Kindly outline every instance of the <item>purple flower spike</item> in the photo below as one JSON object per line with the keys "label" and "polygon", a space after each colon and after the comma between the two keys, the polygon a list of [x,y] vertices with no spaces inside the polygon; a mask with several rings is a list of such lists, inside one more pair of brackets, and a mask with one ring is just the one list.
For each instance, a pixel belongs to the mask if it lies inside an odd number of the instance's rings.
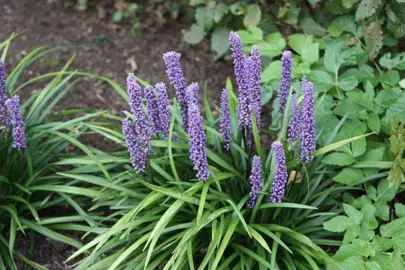
{"label": "purple flower spike", "polygon": [[313,84],[304,77],[302,80],[303,104],[302,113],[302,123],[301,146],[301,160],[306,163],[310,163],[313,159],[313,153],[316,149],[316,132],[315,128],[314,105],[314,89]]}
{"label": "purple flower spike", "polygon": [[231,127],[230,112],[228,98],[228,91],[225,87],[222,92],[221,97],[221,110],[220,129],[220,133],[224,140],[224,148],[229,151],[230,149],[232,139],[231,134]]}
{"label": "purple flower spike", "polygon": [[234,72],[239,91],[238,102],[238,116],[240,127],[250,130],[251,125],[250,108],[250,102],[251,94],[249,91],[249,83],[250,85],[249,76],[249,64],[243,51],[243,47],[240,38],[238,34],[234,32],[230,32],[229,41],[230,48],[232,52],[234,68]]}
{"label": "purple flower spike", "polygon": [[134,122],[137,123],[138,119],[141,121],[145,116],[142,106],[142,89],[140,85],[136,82],[136,78],[134,74],[130,73],[127,77],[127,90],[129,99],[129,103],[131,112],[133,115]]}
{"label": "purple flower spike", "polygon": [[300,108],[297,103],[297,95],[293,93],[292,98],[292,102],[291,117],[289,123],[288,137],[288,141],[291,143],[297,140],[300,135],[301,131],[301,113]]}
{"label": "purple flower spike", "polygon": [[201,115],[197,104],[191,103],[189,107],[189,119],[193,119],[193,121],[190,121],[189,131],[190,159],[194,165],[194,169],[197,173],[196,177],[202,181],[206,181],[209,177],[208,163],[206,153],[205,134],[203,128],[203,119]]}
{"label": "purple flower spike", "polygon": [[152,133],[158,134],[161,130],[161,128],[160,117],[158,107],[158,102],[154,92],[154,90],[152,86],[148,86],[146,87],[145,88],[145,97],[147,102],[147,106],[149,121],[151,125],[152,129]]}
{"label": "purple flower spike", "polygon": [[158,97],[157,104],[158,102],[158,108],[161,125],[161,131],[166,138],[169,136],[169,132],[171,119],[171,112],[168,97],[167,89],[165,84],[161,82],[161,83],[156,84],[155,87],[157,91]]}
{"label": "purple flower spike", "polygon": [[285,51],[282,53],[282,57],[281,59],[282,63],[282,67],[280,85],[278,99],[279,97],[279,111],[282,115],[283,114],[287,102],[289,90],[291,85],[292,73],[292,58],[291,60],[292,55],[291,51]]}
{"label": "purple flower spike", "polygon": [[199,87],[198,83],[194,82],[187,87],[186,94],[186,96],[188,104],[188,106],[191,106],[191,104],[198,104],[198,93]]}
{"label": "purple flower spike", "polygon": [[261,160],[259,156],[254,156],[253,159],[252,169],[250,177],[251,191],[249,195],[250,195],[250,199],[248,203],[248,208],[253,208],[255,205],[260,192],[262,189],[262,173]]}
{"label": "purple flower spike", "polygon": [[252,97],[251,100],[251,109],[255,114],[257,125],[258,130],[260,131],[261,123],[262,96],[261,81],[261,66],[260,51],[258,46],[254,44],[251,51],[251,55],[249,63],[250,63],[250,73]]}
{"label": "purple flower spike", "polygon": [[1,60],[0,60],[0,133],[4,132],[4,130],[1,130],[1,128],[7,128],[9,125],[7,110],[6,105],[7,96],[6,89],[6,82],[5,69],[3,64]]}
{"label": "purple flower spike", "polygon": [[181,54],[173,51],[169,51],[171,52],[164,53],[163,58],[165,63],[167,75],[168,75],[170,83],[172,84],[177,91],[177,97],[179,101],[180,105],[180,110],[184,128],[187,132],[188,128],[188,107],[186,98],[186,94],[187,84],[183,73],[180,64],[180,60]]}
{"label": "purple flower spike", "polygon": [[19,96],[15,95],[15,96],[11,98],[6,101],[6,105],[11,119],[11,123],[13,127],[12,136],[13,134],[13,142],[12,147],[20,151],[25,148],[27,147],[26,140],[24,122],[22,115],[21,115],[19,103],[20,101]]}
{"label": "purple flower spike", "polygon": [[130,157],[131,162],[137,173],[141,172],[145,169],[149,154],[151,150],[150,144],[151,130],[149,126],[147,121],[139,121],[140,125],[135,128],[131,122],[127,117],[122,123],[123,135],[125,136],[125,140]]}
{"label": "purple flower spike", "polygon": [[277,141],[273,142],[272,147],[273,148],[275,152],[276,164],[276,170],[274,179],[269,200],[269,202],[282,202],[283,198],[284,198],[285,188],[287,181],[288,176],[287,172],[286,161],[284,151],[281,142]]}

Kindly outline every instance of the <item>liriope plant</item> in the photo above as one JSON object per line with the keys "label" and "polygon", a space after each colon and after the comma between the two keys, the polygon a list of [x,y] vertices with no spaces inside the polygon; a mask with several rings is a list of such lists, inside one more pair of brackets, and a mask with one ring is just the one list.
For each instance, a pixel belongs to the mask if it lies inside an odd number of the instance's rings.
{"label": "liriope plant", "polygon": [[[282,79],[280,83],[279,104],[283,125],[271,144],[264,140],[268,132],[262,129],[261,111],[260,62],[259,47],[253,46],[250,56],[245,56],[238,34],[230,33],[230,43],[238,92],[237,97],[229,79],[221,97],[221,109],[212,106],[205,95],[203,100],[205,117],[201,114],[198,97],[199,84],[186,82],[180,64],[180,53],[168,52],[163,57],[170,82],[177,91],[175,98],[168,102],[166,88],[162,82],[150,87],[129,73],[127,81],[129,109],[121,125],[109,124],[89,125],[92,130],[118,143],[120,147],[110,153],[103,153],[110,159],[103,164],[110,169],[112,180],[107,179],[101,174],[96,176],[89,173],[65,173],[65,176],[77,180],[110,183],[101,188],[113,192],[115,196],[97,201],[91,209],[108,207],[111,213],[102,223],[111,227],[93,239],[71,256],[69,260],[86,255],[77,265],[77,269],[302,269],[322,269],[327,264],[338,267],[321,246],[338,246],[342,241],[329,239],[329,234],[321,225],[336,214],[336,204],[342,191],[357,188],[336,184],[328,175],[326,165],[319,162],[324,154],[367,135],[355,137],[331,144],[346,118],[341,119],[325,145],[316,145],[315,108],[315,95],[312,83],[303,77],[300,90],[291,87],[291,52],[283,53]],[[87,164],[72,161],[76,171]],[[146,85],[143,99],[141,83]]]}
{"label": "liriope plant", "polygon": [[[46,73],[23,81],[21,75],[33,62],[58,49],[42,47],[27,54],[8,74],[3,63],[7,56],[7,52],[11,42],[18,35],[14,35],[0,45],[1,56],[0,63],[0,269],[17,269],[16,262],[25,263],[32,269],[47,269],[30,259],[30,254],[24,254],[15,248],[18,237],[31,237],[36,232],[46,237],[77,248],[82,247],[82,243],[58,231],[72,230],[100,232],[101,228],[96,226],[102,218],[83,210],[83,206],[91,202],[89,198],[108,197],[110,192],[102,192],[94,188],[85,188],[82,183],[63,176],[56,172],[64,170],[64,160],[90,158],[94,156],[85,144],[80,143],[78,139],[89,131],[88,124],[96,123],[93,118],[102,116],[102,112],[88,113],[82,110],[72,109],[54,110],[58,103],[78,81],[78,75],[87,76],[91,74],[68,71],[73,58],[58,72]],[[44,88],[36,92],[25,101],[20,100],[19,94],[31,88],[35,82],[46,83]],[[64,150],[73,147],[80,149],[89,154],[84,156]],[[36,243],[32,239],[31,246],[36,248]],[[103,168],[100,161],[96,161],[100,166],[99,172]]]}

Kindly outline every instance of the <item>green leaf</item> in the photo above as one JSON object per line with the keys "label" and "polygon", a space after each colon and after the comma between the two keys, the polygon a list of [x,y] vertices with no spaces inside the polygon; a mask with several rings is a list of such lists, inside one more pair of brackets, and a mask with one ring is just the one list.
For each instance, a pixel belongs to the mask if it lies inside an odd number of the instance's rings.
{"label": "green leaf", "polygon": [[311,64],[316,63],[319,59],[319,45],[318,43],[314,43],[309,46],[302,48],[301,55],[303,61],[308,63]]}
{"label": "green leaf", "polygon": [[278,31],[267,36],[266,39],[267,42],[260,42],[258,45],[260,49],[261,55],[266,56],[272,57],[280,55],[282,51],[285,47],[286,43],[283,37]]}
{"label": "green leaf", "polygon": [[208,31],[209,30],[212,28],[214,21],[213,22],[214,18],[213,10],[207,7],[208,8],[199,7],[201,8],[197,8],[195,16],[196,21],[197,25],[203,29]]}
{"label": "green leaf", "polygon": [[229,29],[225,28],[216,28],[212,34],[211,37],[211,49],[217,56],[221,56],[225,54],[229,49],[228,41]]}
{"label": "green leaf", "polygon": [[345,212],[349,217],[352,221],[353,222],[359,226],[363,219],[363,213],[360,211],[356,209],[352,206],[348,204],[343,204],[343,207]]}
{"label": "green leaf", "polygon": [[383,201],[376,201],[378,202],[374,203],[374,206],[376,210],[376,216],[382,219],[383,220],[388,221],[389,219],[389,211],[390,209],[387,203]]}
{"label": "green leaf", "polygon": [[327,72],[319,70],[312,70],[308,75],[308,79],[312,82],[314,83],[315,91],[320,92],[326,91],[335,86],[335,84],[332,78]]}
{"label": "green leaf", "polygon": [[380,132],[381,128],[381,123],[378,115],[374,113],[370,113],[372,114],[369,114],[369,117],[367,121],[367,124],[371,130],[377,134]]}
{"label": "green leaf", "polygon": [[203,39],[205,35],[204,29],[200,26],[196,24],[193,24],[189,30],[185,32],[184,36],[183,37],[184,41],[192,45],[195,45],[201,42]]}
{"label": "green leaf", "polygon": [[364,35],[365,39],[366,46],[366,50],[368,53],[370,59],[374,59],[378,54],[383,45],[383,39],[381,25],[380,21],[378,19],[373,21],[372,21],[365,25]]}
{"label": "green leaf", "polygon": [[329,155],[322,159],[322,163],[338,166],[347,166],[355,162],[355,160],[350,154],[344,153],[340,153],[336,152]]}
{"label": "green leaf", "polygon": [[118,11],[113,14],[113,18],[112,18],[115,23],[120,23],[122,20],[124,16],[123,12],[122,11]]}
{"label": "green leaf", "polygon": [[358,80],[353,76],[351,76],[342,79],[338,81],[338,87],[345,91],[350,91],[354,89],[358,84]]}
{"label": "green leaf", "polygon": [[261,10],[259,6],[260,5],[254,4],[253,5],[249,5],[247,12],[243,20],[245,27],[253,26],[257,26],[261,19]]}
{"label": "green leaf", "polygon": [[385,224],[380,227],[380,232],[382,237],[394,237],[402,235],[404,233],[405,221],[405,217],[401,218],[399,218],[394,220],[389,223]]}
{"label": "green leaf", "polygon": [[404,24],[405,22],[405,2],[401,0],[391,0],[390,3],[391,9],[395,14],[398,19],[400,19]]}
{"label": "green leaf", "polygon": [[382,200],[380,201],[388,202],[395,198],[396,192],[396,188],[395,186],[391,186],[388,180],[386,179],[379,182],[377,188],[377,200]]}
{"label": "green leaf", "polygon": [[218,23],[221,21],[225,14],[227,14],[229,11],[229,7],[225,4],[220,2],[215,6],[214,15],[214,20],[217,24]]}
{"label": "green leaf", "polygon": [[387,52],[380,58],[379,63],[381,66],[389,70],[393,69],[404,70],[405,68],[405,55],[403,54],[399,54],[394,56],[390,53],[392,52]]}
{"label": "green leaf", "polygon": [[343,30],[340,24],[340,22],[339,17],[332,22],[328,28],[328,33],[333,37],[339,37],[343,32]]}
{"label": "green leaf", "polygon": [[395,203],[395,213],[398,218],[400,218],[405,217],[405,205],[400,203]]}
{"label": "green leaf", "polygon": [[262,83],[267,83],[271,81],[280,79],[281,69],[281,61],[277,60],[272,62],[264,69],[264,70],[261,75],[261,79]]}
{"label": "green leaf", "polygon": [[343,184],[349,185],[363,178],[365,176],[364,175],[361,169],[348,168],[344,168],[343,170],[336,175],[333,179],[337,182]]}
{"label": "green leaf", "polygon": [[302,20],[301,25],[302,28],[304,33],[308,35],[313,35],[317,37],[323,37],[327,32],[327,30],[320,25],[320,24],[315,21],[311,17],[307,17]]}
{"label": "green leaf", "polygon": [[381,0],[362,0],[359,5],[356,11],[356,15],[355,17],[356,21],[364,20],[365,19],[370,17],[376,12],[378,8],[381,3]]}
{"label": "green leaf", "polygon": [[349,217],[345,216],[337,216],[323,223],[323,228],[328,231],[333,232],[344,232],[349,227],[353,225],[353,222]]}

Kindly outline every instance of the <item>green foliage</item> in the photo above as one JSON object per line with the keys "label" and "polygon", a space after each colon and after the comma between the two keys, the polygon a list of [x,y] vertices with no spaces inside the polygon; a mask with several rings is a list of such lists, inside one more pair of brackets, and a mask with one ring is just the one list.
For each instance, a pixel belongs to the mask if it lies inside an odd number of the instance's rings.
{"label": "green foliage", "polygon": [[[388,179],[379,182],[376,189],[373,184],[366,184],[365,188],[366,194],[355,199],[351,194],[345,194],[344,198],[347,203],[343,203],[343,207],[344,215],[338,215],[327,221],[323,225],[324,229],[337,233],[344,233],[343,243],[339,248],[333,258],[342,266],[348,269],[405,269],[403,255],[403,247],[402,243],[404,238],[403,227],[405,223],[404,214],[405,206],[400,203],[395,203],[395,218],[390,215],[391,211],[389,203],[395,196],[397,191],[395,187],[389,185]],[[330,265],[327,269],[339,269],[334,266]],[[342,211],[340,208],[337,213]]]}
{"label": "green foliage", "polygon": [[[47,269],[32,261],[15,249],[16,237],[28,237],[35,233],[41,234],[49,238],[77,248],[82,246],[81,242],[57,231],[63,230],[98,231],[97,224],[100,218],[82,209],[89,202],[89,198],[104,197],[103,193],[90,187],[86,188],[58,173],[64,166],[64,162],[70,159],[84,159],[78,154],[71,154],[67,149],[77,148],[89,153],[89,149],[77,140],[88,131],[89,119],[102,116],[102,113],[87,113],[82,110],[75,109],[55,110],[60,100],[66,96],[79,80],[79,76],[90,76],[90,74],[68,71],[73,58],[72,57],[60,71],[42,74],[22,82],[21,75],[36,62],[61,48],[53,48],[41,47],[29,53],[18,63],[14,69],[9,71],[7,79],[7,91],[9,97],[32,89],[33,84],[39,82],[46,83],[43,89],[37,91],[20,106],[25,123],[25,130],[27,142],[27,148],[19,152],[11,147],[13,139],[10,130],[0,137],[0,269],[16,269],[16,260],[26,264],[32,269]],[[14,35],[0,45],[2,52],[1,58],[5,61],[10,43],[18,35]],[[60,213],[60,209],[65,209],[70,206],[76,212],[68,213]],[[36,247],[34,240],[31,247]],[[3,126],[0,131],[4,132]]]}

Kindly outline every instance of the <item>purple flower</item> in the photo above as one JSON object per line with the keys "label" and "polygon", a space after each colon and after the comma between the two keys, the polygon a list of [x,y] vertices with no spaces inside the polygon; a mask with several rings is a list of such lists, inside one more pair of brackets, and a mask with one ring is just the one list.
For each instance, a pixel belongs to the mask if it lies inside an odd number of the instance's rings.
{"label": "purple flower", "polygon": [[137,123],[138,119],[142,121],[142,120],[145,116],[144,111],[142,107],[142,89],[140,85],[136,82],[136,78],[134,74],[130,73],[127,77],[127,90],[129,98],[129,103],[131,112],[133,115],[134,122]]}
{"label": "purple flower", "polygon": [[189,131],[188,132],[189,136],[190,154],[190,159],[194,165],[194,169],[197,173],[196,177],[201,180],[206,181],[209,177],[208,164],[206,152],[205,134],[203,128],[203,119],[199,111],[198,104],[190,103],[188,113],[189,119],[192,119],[194,121],[190,121]]}
{"label": "purple flower", "polygon": [[234,32],[230,32],[229,41],[230,48],[232,52],[234,68],[234,72],[239,91],[238,102],[238,116],[240,127],[250,130],[251,125],[250,108],[250,104],[251,94],[249,91],[249,62],[246,57],[243,51],[243,47],[240,38],[238,34]]}
{"label": "purple flower", "polygon": [[128,151],[130,154],[130,158],[132,165],[138,173],[143,171],[145,169],[149,154],[151,150],[150,144],[151,130],[146,120],[140,121],[140,125],[135,128],[130,120],[127,118],[122,121],[122,129]]}
{"label": "purple flower", "polygon": [[180,110],[184,128],[187,132],[188,128],[188,106],[186,98],[186,94],[187,84],[183,73],[180,64],[180,60],[181,54],[173,51],[164,53],[163,58],[165,63],[167,75],[168,75],[170,83],[172,84],[177,91],[177,97],[179,101],[180,105]]}
{"label": "purple flower", "polygon": [[147,104],[147,108],[149,120],[150,123],[152,128],[152,133],[158,133],[161,131],[160,114],[159,116],[158,102],[154,92],[154,90],[152,86],[148,86],[144,88],[145,92],[145,96]]}
{"label": "purple flower", "polygon": [[222,92],[221,97],[221,110],[220,129],[220,133],[224,140],[224,148],[229,151],[232,139],[231,134],[231,127],[230,112],[228,98],[228,91],[225,87]]}
{"label": "purple flower", "polygon": [[11,123],[13,127],[12,133],[13,137],[13,142],[12,147],[20,151],[24,148],[26,148],[27,147],[26,140],[24,122],[22,115],[21,115],[19,103],[20,101],[19,96],[15,95],[15,96],[5,101],[11,120]]}
{"label": "purple flower", "polygon": [[274,179],[269,200],[269,202],[282,202],[283,198],[284,198],[285,188],[287,181],[288,174],[287,173],[286,161],[284,151],[281,142],[277,141],[276,141],[272,143],[272,148],[273,148],[275,152],[276,164],[276,170]]}
{"label": "purple flower", "polygon": [[186,93],[186,97],[188,104],[188,106],[192,106],[189,104],[198,104],[198,93],[199,87],[198,83],[194,82],[187,87]]}
{"label": "purple flower", "polygon": [[291,117],[289,123],[288,137],[288,141],[291,143],[297,140],[300,135],[301,131],[301,115],[300,108],[297,103],[297,95],[293,93],[292,98],[292,102]]}
{"label": "purple flower", "polygon": [[279,111],[282,115],[283,114],[287,102],[289,90],[291,85],[292,73],[292,58],[291,60],[292,55],[291,51],[285,51],[282,53],[282,57],[281,59],[282,63],[282,67],[280,85],[278,98],[279,100]]}
{"label": "purple flower", "polygon": [[303,104],[302,113],[302,123],[301,146],[301,160],[306,163],[310,163],[313,159],[313,153],[316,149],[316,132],[315,128],[314,105],[314,89],[313,84],[304,77],[302,80]]}
{"label": "purple flower", "polygon": [[261,82],[261,66],[260,51],[258,46],[254,45],[252,48],[251,53],[249,64],[250,73],[251,99],[251,109],[255,114],[257,127],[260,132],[261,122],[262,95]]}
{"label": "purple flower", "polygon": [[1,130],[1,128],[7,128],[9,125],[7,110],[6,105],[7,96],[6,89],[6,82],[5,69],[3,64],[1,60],[0,61],[0,133],[4,131],[5,130]]}
{"label": "purple flower", "polygon": [[253,208],[255,205],[259,194],[262,189],[262,173],[261,160],[259,156],[254,156],[253,158],[252,171],[251,169],[250,182],[251,186],[250,199],[248,203],[248,208]]}
{"label": "purple flower", "polygon": [[158,97],[157,104],[158,102],[158,108],[161,126],[161,131],[167,139],[168,135],[169,137],[169,133],[171,118],[171,114],[170,107],[166,85],[162,82],[156,84],[155,87],[157,91]]}

